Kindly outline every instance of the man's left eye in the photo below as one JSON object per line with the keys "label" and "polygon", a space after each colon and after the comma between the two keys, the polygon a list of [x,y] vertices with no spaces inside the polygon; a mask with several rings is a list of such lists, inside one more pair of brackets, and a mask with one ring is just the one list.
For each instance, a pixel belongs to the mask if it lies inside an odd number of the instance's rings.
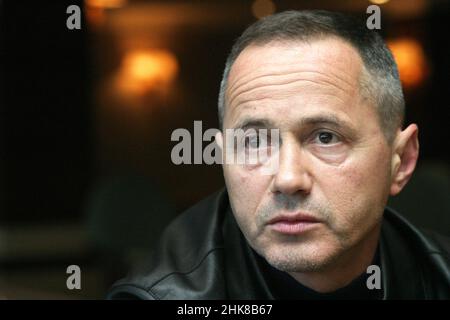
{"label": "man's left eye", "polygon": [[336,143],[340,141],[339,137],[335,134],[331,132],[327,131],[321,131],[317,133],[315,138],[316,142],[317,142],[321,144],[332,144]]}

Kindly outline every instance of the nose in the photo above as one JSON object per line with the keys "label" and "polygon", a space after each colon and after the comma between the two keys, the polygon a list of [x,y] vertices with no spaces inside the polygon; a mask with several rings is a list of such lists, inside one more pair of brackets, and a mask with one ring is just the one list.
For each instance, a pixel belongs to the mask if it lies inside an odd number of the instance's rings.
{"label": "nose", "polygon": [[312,186],[312,181],[309,169],[309,160],[306,154],[304,154],[305,151],[301,148],[300,144],[295,141],[287,141],[280,145],[279,154],[279,164],[278,171],[274,174],[271,186],[271,191],[274,193],[280,193],[288,195],[292,195],[298,192],[305,194],[309,194]]}

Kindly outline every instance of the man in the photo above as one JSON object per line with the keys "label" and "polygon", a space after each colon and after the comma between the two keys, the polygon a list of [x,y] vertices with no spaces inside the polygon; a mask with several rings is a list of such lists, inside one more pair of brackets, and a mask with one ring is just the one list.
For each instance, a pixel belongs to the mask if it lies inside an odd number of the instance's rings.
{"label": "man", "polygon": [[[450,299],[450,242],[442,237],[425,235],[396,213],[385,207],[388,197],[398,194],[409,180],[414,170],[419,153],[418,128],[414,123],[403,127],[404,100],[395,62],[380,36],[360,22],[341,14],[322,11],[289,11],[265,18],[250,26],[235,43],[226,63],[219,99],[219,117],[223,132],[217,134],[216,141],[224,151],[231,142],[224,133],[228,129],[242,129],[247,142],[244,147],[251,149],[266,148],[270,157],[277,155],[277,168],[269,174],[262,161],[252,165],[225,161],[223,166],[226,188],[198,204],[183,214],[169,226],[146,266],[139,272],[115,284],[108,298],[179,299],[391,299],[395,298]],[[253,133],[258,129],[278,129],[279,144],[259,136]]]}

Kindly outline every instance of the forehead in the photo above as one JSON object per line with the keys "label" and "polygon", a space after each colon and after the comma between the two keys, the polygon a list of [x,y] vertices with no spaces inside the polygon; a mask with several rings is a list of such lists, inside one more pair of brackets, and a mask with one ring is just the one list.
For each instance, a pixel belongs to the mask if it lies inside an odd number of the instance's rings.
{"label": "forehead", "polygon": [[[226,95],[227,107],[224,122],[236,120],[241,114],[250,112],[267,112],[271,111],[276,114],[281,111],[286,115],[286,110],[277,110],[275,109],[289,106],[289,112],[301,109],[308,105],[328,107],[334,109],[344,108],[346,112],[350,112],[349,106],[359,99],[359,80],[363,64],[358,52],[349,44],[342,40],[334,38],[327,38],[306,43],[302,42],[273,42],[263,45],[252,45],[243,50],[234,63],[230,71]],[[312,111],[310,107],[308,111]]]}

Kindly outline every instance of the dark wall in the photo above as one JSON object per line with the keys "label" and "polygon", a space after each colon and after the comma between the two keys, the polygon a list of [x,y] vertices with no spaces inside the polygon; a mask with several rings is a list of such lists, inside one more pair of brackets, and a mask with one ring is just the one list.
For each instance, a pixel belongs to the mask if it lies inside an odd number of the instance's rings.
{"label": "dark wall", "polygon": [[69,31],[66,27],[66,9],[69,4],[76,4],[78,1],[5,1],[2,10],[2,24],[4,37],[1,49],[4,75],[1,136],[4,141],[1,152],[4,171],[2,182],[4,186],[5,211],[2,218],[6,224],[42,222],[53,222],[58,220],[77,219],[82,194],[90,175],[91,151],[91,131],[90,108],[87,89],[89,84],[85,40],[85,29]]}
{"label": "dark wall", "polygon": [[[107,155],[99,168],[93,166],[98,147],[95,141],[92,91],[96,69],[92,62],[91,45],[89,41],[89,31],[84,20],[81,30],[67,30],[66,25],[66,7],[71,4],[81,5],[81,1],[2,1],[1,22],[3,36],[0,48],[2,67],[0,138],[0,200],[3,224],[11,224],[76,220],[81,217],[83,199],[97,172],[110,165],[111,171],[137,163],[139,173],[150,174],[156,165],[161,177],[159,182],[168,190],[179,187],[179,180],[190,187],[177,192],[184,195],[174,199],[178,212],[186,208],[223,183],[219,167],[189,166],[177,167],[170,163],[170,132],[180,126],[192,130],[193,120],[203,120],[204,128],[217,127],[216,108],[217,94],[224,61],[233,41],[251,20],[243,21],[232,28],[220,30],[194,29],[184,30],[174,50],[179,57],[181,70],[179,82],[187,98],[173,114],[163,115],[155,125],[160,125],[162,134],[153,141],[159,144],[135,146],[149,150],[141,153],[143,159],[131,159],[128,154],[118,155],[129,161],[115,165]],[[417,122],[420,128],[421,150],[421,161],[436,160],[449,163],[448,140],[448,104],[447,94],[450,81],[449,48],[447,25],[450,12],[448,4],[436,0],[436,6],[418,21],[409,21],[407,29],[418,33],[423,38],[428,57],[433,67],[430,78],[423,88],[406,93],[407,109],[407,121]],[[399,26],[386,19],[387,34]],[[156,152],[161,158],[160,162],[154,162]],[[279,10],[294,8],[280,5]],[[299,9],[306,4],[296,3]],[[110,151],[121,153],[121,148]]]}

